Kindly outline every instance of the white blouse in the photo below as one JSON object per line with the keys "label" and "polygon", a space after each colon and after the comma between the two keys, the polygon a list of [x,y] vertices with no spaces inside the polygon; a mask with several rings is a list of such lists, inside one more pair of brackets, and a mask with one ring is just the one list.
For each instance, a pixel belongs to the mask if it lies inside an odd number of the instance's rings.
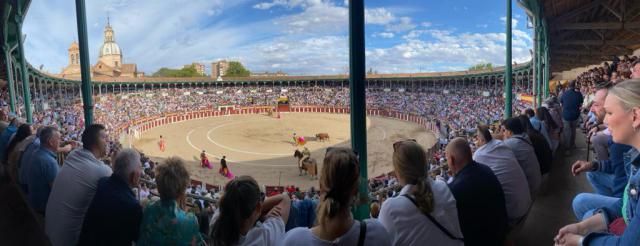
{"label": "white blouse", "polygon": [[[355,220],[352,226],[347,233],[332,241],[323,240],[319,238],[311,232],[311,229],[303,227],[298,227],[293,229],[286,233],[283,245],[286,246],[357,246],[360,234],[360,222]],[[365,219],[366,227],[366,231],[364,245],[371,246],[390,246],[391,243],[389,235],[381,224],[376,219]]]}
{"label": "white blouse", "polygon": [[[398,196],[387,200],[383,203],[379,216],[379,220],[389,233],[392,239],[393,245],[428,245],[447,245],[465,245],[461,241],[452,239],[442,231],[407,198],[402,196],[410,191],[413,185],[405,185]],[[430,215],[450,232],[454,237],[463,238],[459,223],[457,211],[456,201],[445,182],[440,180],[433,181],[429,179],[434,197],[434,209]]]}

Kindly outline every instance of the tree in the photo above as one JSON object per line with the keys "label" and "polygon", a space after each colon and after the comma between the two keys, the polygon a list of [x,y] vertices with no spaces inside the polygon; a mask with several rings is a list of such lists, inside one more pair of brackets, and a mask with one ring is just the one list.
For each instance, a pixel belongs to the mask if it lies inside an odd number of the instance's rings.
{"label": "tree", "polygon": [[197,71],[193,65],[189,66],[187,66],[181,69],[172,69],[163,67],[154,73],[153,72],[152,76],[157,77],[202,77],[203,75],[198,73]]}
{"label": "tree", "polygon": [[473,71],[488,70],[493,70],[493,67],[491,63],[479,63],[469,68],[469,71]]}
{"label": "tree", "polygon": [[224,77],[249,77],[250,75],[250,71],[245,68],[240,62],[235,61],[231,61],[230,63],[229,61],[229,65],[228,69],[225,74]]}

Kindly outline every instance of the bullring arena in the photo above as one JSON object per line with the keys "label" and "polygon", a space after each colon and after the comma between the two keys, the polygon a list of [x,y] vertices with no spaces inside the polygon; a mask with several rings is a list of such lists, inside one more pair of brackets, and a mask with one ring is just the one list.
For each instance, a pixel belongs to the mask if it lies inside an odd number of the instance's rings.
{"label": "bullring arena", "polygon": [[[236,175],[252,175],[260,184],[271,185],[293,185],[303,188],[317,186],[317,180],[313,180],[307,175],[300,176],[296,159],[292,156],[296,149],[302,150],[301,146],[296,147],[292,139],[293,132],[307,140],[305,146],[312,152],[311,157],[317,160],[321,171],[323,157],[327,148],[333,146],[350,146],[349,115],[346,108],[342,109],[315,107],[296,107],[291,111],[304,111],[282,113],[277,117],[253,110],[246,110],[194,112],[177,116],[158,117],[138,124],[136,134],[129,135],[133,146],[158,162],[171,155],[176,155],[188,161],[192,179],[211,185],[222,185],[228,180],[217,172],[221,156],[225,154],[230,170]],[[391,159],[392,144],[399,139],[414,139],[427,148],[433,146],[436,140],[431,123],[420,117],[399,113],[370,110],[367,122],[368,177],[375,177],[392,171]],[[202,150],[206,152],[214,168],[202,168],[200,164],[200,154]],[[329,141],[319,142],[314,135],[321,132],[327,132],[331,137]],[[166,151],[160,151],[158,144],[160,134],[166,140]]]}

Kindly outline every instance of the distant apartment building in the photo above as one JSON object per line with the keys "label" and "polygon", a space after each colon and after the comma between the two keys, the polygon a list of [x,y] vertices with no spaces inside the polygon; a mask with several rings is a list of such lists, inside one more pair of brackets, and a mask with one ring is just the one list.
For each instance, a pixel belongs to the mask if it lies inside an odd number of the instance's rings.
{"label": "distant apartment building", "polygon": [[272,72],[274,73],[269,72],[259,73],[251,73],[250,76],[253,77],[281,77],[288,76],[288,74],[283,72],[284,71],[278,71],[276,72]]}
{"label": "distant apartment building", "polygon": [[225,76],[229,68],[229,62],[225,60],[223,60],[221,61],[215,62],[211,64],[212,71],[211,73],[211,77],[214,78]]}
{"label": "distant apartment building", "polygon": [[195,62],[191,64],[184,65],[185,68],[192,66],[196,69],[197,73],[201,75],[205,75],[205,65],[201,63],[197,63]]}

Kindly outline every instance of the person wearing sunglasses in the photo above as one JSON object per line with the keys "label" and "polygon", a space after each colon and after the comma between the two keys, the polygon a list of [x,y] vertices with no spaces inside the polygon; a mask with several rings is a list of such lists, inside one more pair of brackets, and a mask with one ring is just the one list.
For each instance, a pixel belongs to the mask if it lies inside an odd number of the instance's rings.
{"label": "person wearing sunglasses", "polygon": [[318,206],[315,226],[311,228],[297,227],[286,233],[283,245],[326,246],[359,246],[366,245],[379,246],[391,245],[390,237],[384,227],[376,220],[355,221],[351,213],[351,209],[356,199],[359,181],[359,165],[357,153],[348,148],[328,148],[324,159],[319,181],[321,198]]}
{"label": "person wearing sunglasses", "polygon": [[423,149],[414,139],[397,141],[393,146],[393,167],[400,183],[403,187],[398,196],[387,200],[382,206],[379,219],[391,236],[394,245],[424,245],[425,241],[433,245],[464,245],[463,235],[459,224],[455,198],[444,181],[431,179],[426,171],[427,157]]}
{"label": "person wearing sunglasses", "polygon": [[211,241],[210,245],[215,246],[250,245],[261,245],[270,246],[281,245],[282,240],[285,232],[285,223],[288,219],[289,215],[291,201],[287,195],[283,194],[269,197],[265,199],[265,195],[261,192],[257,182],[251,176],[240,176],[230,181],[225,187],[224,194],[219,203],[219,208],[212,218]]}

